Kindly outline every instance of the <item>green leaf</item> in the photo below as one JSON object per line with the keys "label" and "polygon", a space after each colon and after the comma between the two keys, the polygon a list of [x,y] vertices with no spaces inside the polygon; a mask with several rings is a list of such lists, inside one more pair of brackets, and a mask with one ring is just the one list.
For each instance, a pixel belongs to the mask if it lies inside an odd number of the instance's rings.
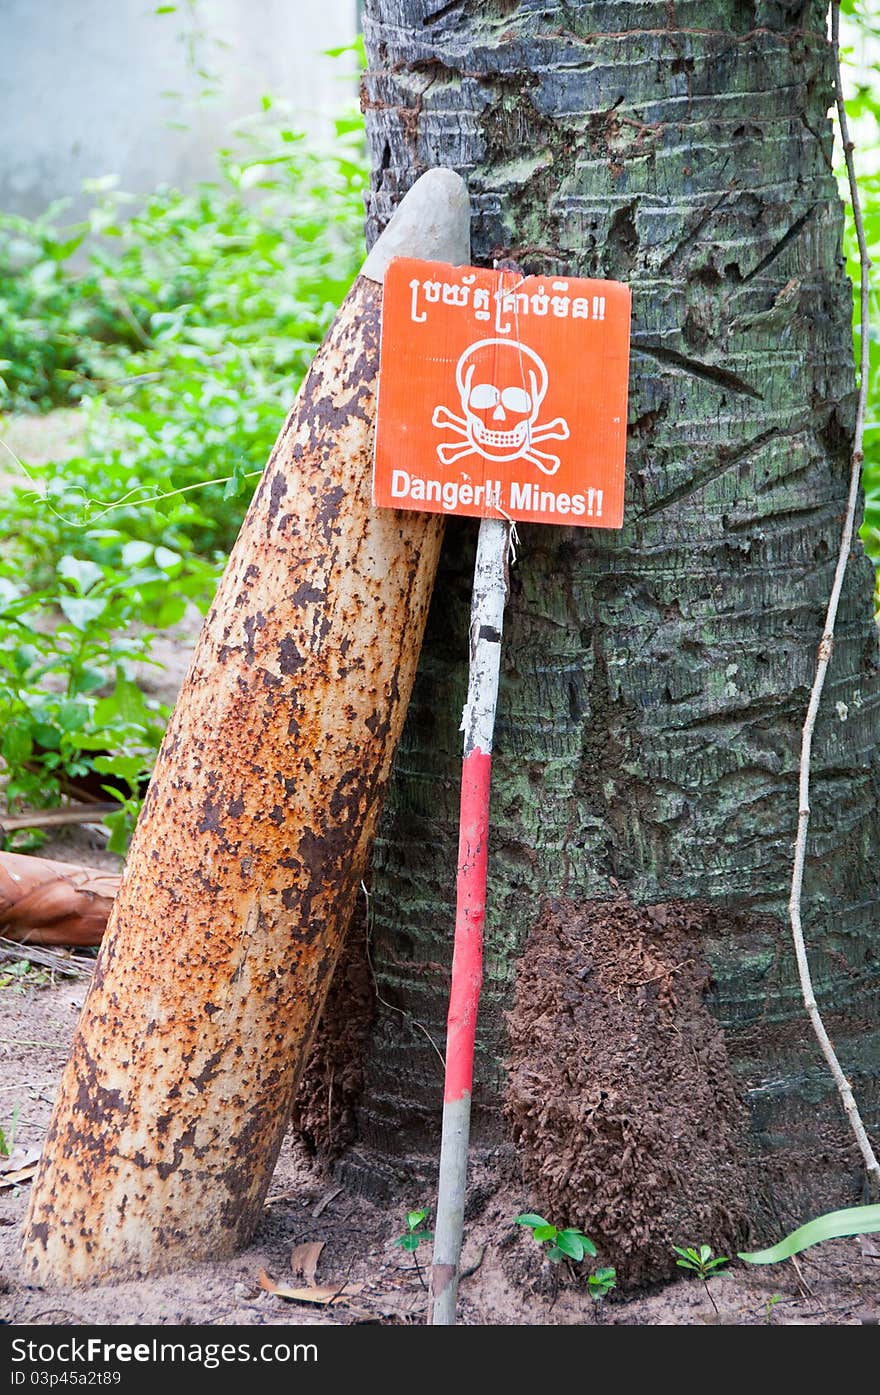
{"label": "green leaf", "polygon": [[96,756],[92,762],[93,768],[99,773],[112,775],[127,782],[134,792],[144,769],[144,760],[142,755],[125,756],[118,754],[110,756]]}
{"label": "green leaf", "polygon": [[616,1269],[611,1266],[599,1269],[588,1278],[588,1287],[592,1298],[597,1302],[602,1299],[616,1287]]}
{"label": "green leaf", "polygon": [[246,487],[247,482],[245,469],[242,461],[236,461],[234,466],[232,475],[227,479],[223,494],[224,501],[234,499],[241,495]]}
{"label": "green leaf", "polygon": [[555,1243],[557,1248],[568,1257],[576,1261],[581,1261],[584,1257],[584,1245],[578,1232],[574,1230],[565,1230],[557,1234]]}
{"label": "green leaf", "polygon": [[158,630],[165,629],[178,623],[186,613],[186,598],[175,595],[170,595],[162,602],[153,620]]}
{"label": "green leaf", "polygon": [[104,816],[102,821],[112,832],[107,844],[107,850],[123,856],[127,851],[133,820],[127,811],[121,809],[119,812]]}
{"label": "green leaf", "polygon": [[75,675],[72,690],[76,694],[84,694],[93,693],[107,682],[107,674],[101,670],[84,665]]}
{"label": "green leaf", "polygon": [[0,1127],[0,1156],[8,1157],[12,1154],[17,1128],[17,1121],[21,1106],[16,1104],[11,1113],[10,1122],[7,1133]]}
{"label": "green leaf", "polygon": [[755,1252],[739,1252],[738,1257],[748,1264],[771,1264],[790,1258],[808,1248],[827,1240],[855,1235],[880,1232],[880,1203],[839,1210],[819,1216],[791,1233],[774,1246]]}
{"label": "green leaf", "polygon": [[57,715],[57,721],[62,730],[69,733],[76,731],[87,722],[90,714],[90,704],[74,699],[66,699],[59,704]]}
{"label": "green leaf", "polygon": [[514,1217],[514,1224],[522,1225],[530,1227],[539,1226],[547,1226],[548,1222],[542,1217],[534,1213],[524,1213]]}
{"label": "green leaf", "polygon": [[557,1227],[546,1223],[541,1226],[537,1226],[533,1228],[533,1235],[536,1241],[540,1241],[555,1240],[558,1234]]}
{"label": "green leaf", "polygon": [[67,239],[51,243],[47,249],[52,259],[59,262],[65,260],[82,244],[85,234],[81,233]]}
{"label": "green leaf", "polygon": [[145,725],[155,718],[147,706],[144,695],[136,683],[124,677],[121,671],[117,671],[117,677],[113,692],[96,703],[93,716],[95,724],[100,727],[112,726],[116,722],[123,722],[136,725]]}
{"label": "green leaf", "polygon": [[8,726],[3,734],[1,751],[4,759],[9,765],[17,766],[28,760],[33,752],[33,740],[29,728],[20,723],[13,723]]}
{"label": "green leaf", "polygon": [[150,543],[139,539],[133,539],[122,548],[122,563],[127,568],[133,568],[138,566],[153,555],[154,549]]}
{"label": "green leaf", "polygon": [[155,550],[155,562],[162,572],[167,574],[179,570],[182,560],[181,555],[177,552],[160,545]]}
{"label": "green leaf", "polygon": [[55,727],[45,722],[38,722],[33,729],[33,738],[45,751],[57,751],[60,746],[60,733]]}
{"label": "green leaf", "polygon": [[107,604],[106,600],[95,598],[63,596],[59,598],[60,608],[68,620],[80,631],[84,631],[104,614]]}
{"label": "green leaf", "polygon": [[412,1210],[407,1213],[406,1218],[407,1227],[411,1231],[416,1230],[426,1218],[427,1212],[423,1210]]}
{"label": "green leaf", "polygon": [[61,558],[57,567],[58,576],[72,582],[79,595],[85,595],[95,584],[103,579],[103,570],[94,563],[86,559],[79,559],[68,555]]}

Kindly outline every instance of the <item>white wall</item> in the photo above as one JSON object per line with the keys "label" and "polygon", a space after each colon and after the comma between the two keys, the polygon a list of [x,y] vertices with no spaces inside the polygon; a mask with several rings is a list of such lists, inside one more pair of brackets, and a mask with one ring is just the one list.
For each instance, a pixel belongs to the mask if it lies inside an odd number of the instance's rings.
{"label": "white wall", "polygon": [[[354,97],[356,84],[340,80],[346,61],[320,57],[322,50],[351,42],[356,32],[357,0],[204,0],[179,4],[174,14],[155,15],[160,0],[0,0],[0,210],[35,215],[55,198],[77,194],[84,178],[118,173],[122,189],[143,193],[162,183],[187,184],[213,173],[212,152],[227,138],[231,122],[258,109],[264,92],[283,97],[294,105],[301,125],[320,126],[330,112]],[[204,84],[188,64],[183,36],[198,27],[204,32],[198,51],[208,70],[219,79],[219,97],[206,101],[194,101]],[[168,122],[186,120],[188,130],[172,129]],[[181,97],[162,96],[168,88],[182,93]]]}

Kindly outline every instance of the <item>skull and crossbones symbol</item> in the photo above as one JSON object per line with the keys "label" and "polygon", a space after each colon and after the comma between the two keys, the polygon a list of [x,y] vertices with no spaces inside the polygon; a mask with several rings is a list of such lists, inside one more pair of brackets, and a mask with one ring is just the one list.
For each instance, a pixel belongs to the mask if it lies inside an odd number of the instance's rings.
{"label": "skull and crossbones symbol", "polygon": [[437,428],[450,428],[463,437],[463,441],[440,444],[436,449],[440,463],[449,465],[473,453],[492,461],[509,461],[522,458],[548,475],[554,475],[561,465],[559,457],[535,449],[535,444],[547,439],[567,440],[570,434],[567,420],[559,417],[543,424],[537,421],[548,386],[548,370],[537,353],[520,343],[501,339],[486,339],[473,344],[460,356],[456,368],[456,381],[463,415],[459,416],[441,405],[435,408],[431,423]]}

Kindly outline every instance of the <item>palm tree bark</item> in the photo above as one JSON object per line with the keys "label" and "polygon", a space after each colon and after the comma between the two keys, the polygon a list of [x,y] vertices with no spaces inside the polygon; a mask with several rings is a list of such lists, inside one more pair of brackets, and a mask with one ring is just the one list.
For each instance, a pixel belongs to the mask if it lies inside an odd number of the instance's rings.
{"label": "palm tree bark", "polygon": [[[719,1025],[736,1094],[749,1111],[742,1135],[746,1185],[734,1228],[800,1218],[853,1193],[860,1166],[803,1013],[785,914],[796,825],[798,745],[845,507],[854,405],[850,291],[841,256],[842,211],[832,170],[832,68],[821,2],[704,0],[545,4],[504,0],[367,0],[364,102],[373,167],[368,229],[375,236],[412,180],[431,162],[452,165],[470,184],[474,262],[511,257],[527,272],[616,277],[633,286],[633,335],[625,525],[620,533],[524,526],[509,611],[497,728],[485,1004],[478,1047],[474,1137],[493,1147],[511,1140],[511,1042],[506,1021],[547,898],[565,898],[596,924],[657,926],[685,914],[705,961],[705,1002]],[[383,1007],[368,1064],[361,1150],[346,1165],[369,1188],[398,1185],[395,1151],[435,1147],[440,1095],[437,1060],[425,1033],[442,1044],[453,907],[460,713],[466,684],[467,620],[474,530],[466,520],[449,526],[419,673],[374,857],[371,947]],[[804,901],[817,996],[870,1128],[878,1126],[876,965],[880,944],[880,672],[870,564],[857,545],[849,568],[813,758],[813,811]]]}

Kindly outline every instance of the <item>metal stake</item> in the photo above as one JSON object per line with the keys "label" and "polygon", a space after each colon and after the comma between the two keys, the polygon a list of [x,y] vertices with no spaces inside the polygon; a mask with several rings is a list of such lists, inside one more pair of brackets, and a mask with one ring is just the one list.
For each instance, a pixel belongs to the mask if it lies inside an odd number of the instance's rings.
{"label": "metal stake", "polygon": [[433,1325],[453,1325],[455,1321],[465,1199],[476,1021],[482,980],[483,931],[485,918],[491,762],[506,589],[506,559],[510,526],[502,520],[483,519],[479,531],[471,610],[469,687],[462,723],[464,746],[461,793],[456,916],[452,978],[447,1026],[446,1067],[437,1211],[431,1284]]}

